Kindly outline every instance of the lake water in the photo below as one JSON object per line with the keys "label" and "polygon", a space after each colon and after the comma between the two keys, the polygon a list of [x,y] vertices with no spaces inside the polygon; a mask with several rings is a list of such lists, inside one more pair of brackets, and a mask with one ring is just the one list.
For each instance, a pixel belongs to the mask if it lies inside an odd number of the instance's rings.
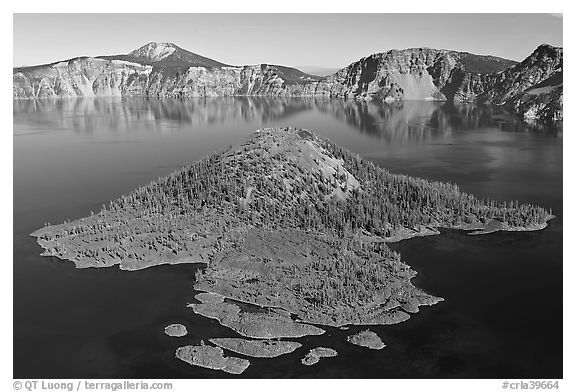
{"label": "lake water", "polygon": [[[423,310],[399,325],[370,327],[388,344],[384,350],[374,351],[347,344],[344,337],[363,328],[353,327],[347,331],[329,328],[324,336],[296,339],[304,345],[292,354],[273,359],[255,359],[242,377],[351,378],[562,378],[562,128],[529,128],[499,108],[434,102],[362,103],[329,100],[221,98],[192,100],[130,99],[14,101],[14,378],[85,378],[89,377],[178,378],[232,377],[224,373],[190,366],[174,358],[175,348],[211,337],[236,335],[213,320],[194,315],[185,305],[196,295],[192,287],[196,265],[162,266],[135,272],[120,271],[116,268],[77,270],[72,263],[39,256],[41,250],[29,233],[45,224],[86,216],[106,202],[208,154],[241,141],[254,130],[266,126],[292,126],[308,128],[394,172],[458,183],[463,191],[500,200],[516,199],[552,209],[557,216],[544,231],[470,236],[458,231],[444,231],[441,235],[405,241],[391,245],[419,274],[414,283],[447,301]],[[308,349],[321,345],[336,349],[340,355],[307,368],[299,362]],[[188,327],[189,335],[178,339],[163,335],[164,325],[180,321]]]}

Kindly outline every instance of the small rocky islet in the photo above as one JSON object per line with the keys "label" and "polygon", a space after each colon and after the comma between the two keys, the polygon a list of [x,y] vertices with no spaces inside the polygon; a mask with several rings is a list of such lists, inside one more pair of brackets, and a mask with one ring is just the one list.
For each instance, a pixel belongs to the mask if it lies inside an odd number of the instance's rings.
{"label": "small rocky islet", "polygon": [[[105,205],[100,212],[85,218],[39,229],[32,233],[44,251],[43,255],[73,261],[78,268],[119,266],[123,270],[136,270],[163,264],[204,263],[195,275],[196,303],[188,305],[193,312],[215,320],[246,338],[263,339],[259,342],[215,340],[229,349],[263,355],[288,350],[296,345],[264,343],[274,338],[294,338],[325,333],[318,325],[337,327],[352,325],[386,325],[405,321],[422,306],[433,305],[444,299],[429,294],[410,283],[416,274],[386,243],[420,236],[437,234],[443,227],[481,232],[539,230],[553,217],[552,212],[534,205],[484,200],[462,192],[454,185],[394,174],[305,129],[269,128],[257,131],[242,144],[217,153]],[[186,346],[179,349],[177,357],[199,366],[234,372],[249,365],[239,359],[224,360],[221,347],[203,346]],[[263,311],[245,311],[230,300],[259,306]],[[372,338],[364,334],[353,340],[372,342]],[[306,362],[313,362],[319,352],[315,351]]]}
{"label": "small rocky islet", "polygon": [[377,334],[372,331],[368,330],[364,330],[356,334],[347,337],[347,341],[352,344],[377,350],[387,347]]}
{"label": "small rocky islet", "polygon": [[164,328],[164,333],[169,336],[174,337],[181,337],[186,336],[188,332],[186,327],[184,325],[177,323],[173,324],[170,324]]}
{"label": "small rocky islet", "polygon": [[303,357],[301,361],[303,365],[309,366],[313,365],[317,363],[324,357],[334,357],[338,355],[337,351],[333,349],[329,348],[322,347],[318,347],[312,349],[307,353],[305,357]]}

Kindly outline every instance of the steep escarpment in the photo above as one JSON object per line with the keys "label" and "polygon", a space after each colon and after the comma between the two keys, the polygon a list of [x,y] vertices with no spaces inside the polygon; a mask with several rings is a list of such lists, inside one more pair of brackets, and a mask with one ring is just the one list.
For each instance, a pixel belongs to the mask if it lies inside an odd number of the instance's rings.
{"label": "steep escarpment", "polygon": [[490,56],[481,56],[452,51],[426,48],[416,48],[403,50],[393,50],[383,53],[374,54],[358,61],[339,71],[334,75],[327,77],[325,81],[335,84],[333,95],[349,98],[396,100],[446,99],[443,89],[454,70],[471,73],[495,72],[500,71],[516,63],[515,62]]}
{"label": "steep escarpment", "polygon": [[537,120],[547,123],[559,121],[563,119],[563,77],[562,70],[554,73],[549,77],[543,81],[517,94],[509,101],[515,113],[521,114],[526,121]]}
{"label": "steep escarpment", "polygon": [[137,83],[144,83],[149,81],[153,66],[118,60],[109,60],[81,57],[44,66],[21,68],[14,69],[13,80],[13,98],[20,98],[84,97],[129,95],[132,93],[141,94],[142,90],[137,87]]}
{"label": "steep escarpment", "polygon": [[526,120],[533,120],[554,121],[562,119],[563,80],[563,49],[541,44],[529,57],[520,63],[497,73],[481,74],[457,70],[452,73],[443,90],[449,100],[464,101],[501,105],[505,105],[521,116]]}
{"label": "steep escarpment", "polygon": [[473,102],[506,106],[526,120],[537,120],[548,122],[562,120],[562,101],[563,97],[562,84],[563,50],[549,45],[541,45],[528,57],[520,63],[489,56],[478,56],[467,53],[429,49],[412,49],[375,54],[354,63],[326,79],[333,82],[338,88],[332,87],[331,94],[345,98],[363,99],[404,100],[438,99],[459,102]]}
{"label": "steep escarpment", "polygon": [[185,50],[173,44],[150,43],[126,55],[106,56],[99,58],[81,58],[35,67],[15,68],[13,75],[13,98],[26,98],[116,96],[198,97],[229,96],[322,97],[361,100],[444,100],[505,105],[527,120],[553,121],[562,119],[562,49],[542,44],[526,59],[520,63],[491,56],[482,56],[461,52],[423,48],[390,51],[371,55],[353,63],[332,75],[323,78],[307,74],[293,68],[269,64],[230,66]]}
{"label": "steep escarpment", "polygon": [[295,70],[291,72],[285,67],[266,65],[209,68],[200,66],[186,67],[160,67],[129,62],[122,60],[111,60],[91,58],[79,58],[32,69],[15,69],[13,77],[13,95],[15,99],[24,98],[92,97],[99,96],[148,96],[171,97],[198,97],[246,95],[287,96],[295,92],[287,87],[291,83],[295,84],[297,90],[308,91],[299,87],[315,78]]}

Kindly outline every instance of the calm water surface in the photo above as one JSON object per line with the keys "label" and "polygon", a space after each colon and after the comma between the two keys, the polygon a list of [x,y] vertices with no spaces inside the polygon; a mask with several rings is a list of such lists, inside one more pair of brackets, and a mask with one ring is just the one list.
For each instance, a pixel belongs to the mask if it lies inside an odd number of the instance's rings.
{"label": "calm water surface", "polygon": [[[173,378],[231,377],[224,373],[190,366],[174,358],[175,348],[211,337],[237,335],[213,320],[194,315],[185,305],[193,300],[194,265],[162,266],[129,273],[116,268],[77,270],[72,263],[38,256],[41,250],[29,233],[48,222],[54,223],[86,216],[108,201],[210,153],[241,141],[255,129],[266,126],[294,126],[308,128],[394,172],[457,183],[463,191],[500,200],[516,199],[552,209],[557,216],[544,231],[525,233],[497,233],[478,237],[448,230],[437,236],[415,239],[392,245],[419,274],[414,282],[429,292],[444,297],[447,301],[423,310],[404,323],[392,326],[373,327],[389,347],[376,352],[345,343],[346,336],[363,328],[354,327],[347,331],[329,328],[324,336],[296,339],[304,345],[292,354],[273,359],[253,359],[244,377],[481,378],[562,378],[562,129],[538,129],[525,126],[499,108],[427,102],[407,102],[391,104],[361,103],[328,100],[234,98],[191,100],[107,99],[94,100],[14,101],[14,378],[158,377]],[[340,354],[309,368],[299,363],[309,348],[321,345],[335,348]],[[164,335],[163,326],[178,321],[188,326],[189,335],[178,340]]]}

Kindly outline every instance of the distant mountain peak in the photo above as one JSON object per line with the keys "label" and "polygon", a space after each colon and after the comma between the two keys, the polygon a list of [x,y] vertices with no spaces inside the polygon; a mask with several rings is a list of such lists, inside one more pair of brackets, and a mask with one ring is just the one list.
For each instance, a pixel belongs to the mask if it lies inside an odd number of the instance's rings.
{"label": "distant mountain peak", "polygon": [[151,42],[129,53],[129,55],[139,58],[145,58],[151,61],[159,61],[164,59],[173,54],[178,48],[177,46],[172,43],[167,43]]}
{"label": "distant mountain peak", "polygon": [[186,50],[170,42],[150,42],[145,45],[133,51],[126,55],[112,56],[107,57],[112,58],[125,59],[130,61],[134,61],[145,64],[150,64],[159,67],[185,67],[198,66],[212,68],[218,68],[228,65]]}

